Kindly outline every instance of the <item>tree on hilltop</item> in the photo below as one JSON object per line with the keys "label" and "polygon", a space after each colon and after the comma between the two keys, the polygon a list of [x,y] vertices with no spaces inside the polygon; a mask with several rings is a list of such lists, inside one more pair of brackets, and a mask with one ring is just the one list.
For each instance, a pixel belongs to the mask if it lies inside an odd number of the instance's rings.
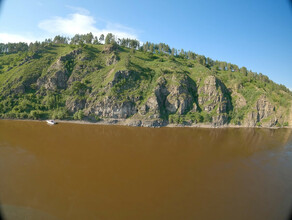
{"label": "tree on hilltop", "polygon": [[114,42],[115,41],[115,37],[112,33],[108,33],[105,39],[105,44],[109,44]]}
{"label": "tree on hilltop", "polygon": [[99,41],[104,41],[104,34],[101,34],[99,38]]}

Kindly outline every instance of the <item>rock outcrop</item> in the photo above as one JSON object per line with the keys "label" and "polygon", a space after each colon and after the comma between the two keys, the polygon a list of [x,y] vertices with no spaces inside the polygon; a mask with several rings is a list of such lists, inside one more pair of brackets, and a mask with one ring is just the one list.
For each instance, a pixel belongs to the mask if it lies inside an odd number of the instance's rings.
{"label": "rock outcrop", "polygon": [[67,109],[68,109],[69,112],[73,113],[79,111],[77,110],[81,110],[85,108],[86,100],[87,99],[72,98],[70,98],[66,100],[66,104],[65,104]]}
{"label": "rock outcrop", "polygon": [[69,64],[65,62],[73,62],[72,60],[79,54],[81,53],[81,50],[77,49],[79,50],[74,50],[71,52],[57,59],[57,61],[52,64],[49,68],[46,75],[44,77],[40,77],[37,81],[37,85],[40,89],[43,85],[46,90],[66,89],[67,87],[67,82],[70,76],[70,71],[66,65],[67,64]]}
{"label": "rock outcrop", "polygon": [[164,106],[166,98],[166,97],[169,93],[166,87],[166,81],[164,77],[160,77],[157,82],[157,86],[156,86],[154,91],[144,104],[142,104],[139,110],[139,114],[143,116],[146,116],[151,119],[154,118],[159,118],[164,112]]}
{"label": "rock outcrop", "polygon": [[100,117],[111,118],[122,118],[124,119],[129,117],[133,115],[138,111],[135,105],[136,104],[130,101],[120,102],[118,102],[114,97],[112,98],[106,97],[101,101],[100,101],[88,104],[84,107],[88,110],[86,110],[86,115],[93,114],[94,114]]}
{"label": "rock outcrop", "polygon": [[233,97],[235,98],[235,108],[239,109],[245,106],[246,106],[247,103],[245,98],[239,93],[235,92],[232,93],[234,93]]}
{"label": "rock outcrop", "polygon": [[149,97],[145,104],[142,104],[138,112],[139,112],[140,115],[145,116],[148,114],[148,116],[147,117],[151,119],[154,118],[159,118],[160,116],[160,105],[156,95],[151,95],[153,96]]}
{"label": "rock outcrop", "polygon": [[218,115],[220,113],[226,113],[228,108],[230,104],[230,100],[227,97],[226,92],[227,94],[227,90],[223,85],[223,83],[214,76],[208,76],[205,80],[203,85],[199,87],[198,92],[199,96],[198,101],[200,106],[202,106],[202,109],[208,112],[214,111],[213,110],[217,107],[216,113],[217,111]]}
{"label": "rock outcrop", "polygon": [[60,60],[57,61],[57,62],[50,67],[48,71],[49,71],[50,75],[49,77],[45,76],[45,77],[41,78],[37,81],[37,85],[40,89],[43,85],[45,89],[49,90],[64,89],[67,87],[67,83],[66,83],[69,77],[69,73]]}
{"label": "rock outcrop", "polygon": [[214,116],[212,117],[212,121],[215,126],[220,126],[225,124],[228,122],[226,114],[232,108],[230,99],[228,95],[229,92],[222,82],[214,76],[208,76],[204,81],[204,83],[199,87],[198,92],[199,97],[198,98],[198,102],[201,107],[201,109],[209,113],[213,112]]}
{"label": "rock outcrop", "polygon": [[112,87],[123,80],[126,80],[130,78],[130,77],[135,78],[135,72],[127,70],[122,70],[124,71],[117,71],[114,75],[113,81],[109,82],[109,86]]}
{"label": "rock outcrop", "polygon": [[275,116],[275,108],[267,98],[265,95],[261,95],[263,96],[260,96],[255,104],[255,105],[251,112],[248,113],[245,119],[244,124],[245,126],[252,127],[262,125],[268,127],[270,127],[276,125],[277,121],[277,119]]}
{"label": "rock outcrop", "polygon": [[197,109],[197,105],[195,102],[196,91],[196,87],[194,83],[192,84],[190,79],[186,76],[181,79],[177,79],[174,75],[172,78],[172,85],[169,86],[168,90],[169,94],[166,98],[165,107],[167,112],[170,114],[176,113],[180,115],[184,114],[189,110],[196,111]]}
{"label": "rock outcrop", "polygon": [[195,103],[196,91],[196,86],[190,82],[190,80],[186,75],[180,79],[176,78],[174,75],[169,79],[165,79],[164,77],[160,77],[155,88],[154,92],[141,107],[138,112],[142,115],[148,114],[150,118],[158,118],[164,114],[176,114],[181,115],[185,114],[189,110],[197,111],[197,104]]}
{"label": "rock outcrop", "polygon": [[221,126],[222,126],[228,123],[228,118],[227,114],[219,114],[212,117],[212,125],[216,127]]}
{"label": "rock outcrop", "polygon": [[119,59],[117,55],[113,54],[109,56],[106,61],[106,65],[109,66],[113,64],[116,64],[117,63]]}

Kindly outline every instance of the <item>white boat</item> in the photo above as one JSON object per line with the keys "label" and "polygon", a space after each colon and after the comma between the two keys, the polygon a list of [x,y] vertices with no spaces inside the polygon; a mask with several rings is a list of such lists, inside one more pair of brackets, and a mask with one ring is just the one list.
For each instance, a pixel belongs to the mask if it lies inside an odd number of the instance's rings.
{"label": "white boat", "polygon": [[57,123],[53,120],[46,120],[46,122],[51,125],[53,125]]}

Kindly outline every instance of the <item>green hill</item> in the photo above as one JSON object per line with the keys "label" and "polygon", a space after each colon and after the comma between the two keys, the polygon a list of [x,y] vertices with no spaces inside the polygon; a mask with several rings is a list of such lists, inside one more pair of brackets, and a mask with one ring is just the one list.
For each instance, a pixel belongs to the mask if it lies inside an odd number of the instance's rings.
{"label": "green hill", "polygon": [[74,45],[49,43],[39,49],[30,51],[26,49],[0,55],[0,118],[43,119],[51,118],[60,119],[79,119],[94,121],[109,119],[130,119],[132,125],[143,126],[160,126],[168,123],[190,125],[202,123],[220,126],[229,124],[234,125],[271,127],[276,126],[287,126],[291,119],[290,117],[292,94],[285,86],[276,84],[263,75],[254,73],[230,64],[225,67],[219,66],[223,63],[206,59],[198,54],[192,59],[183,54],[177,55],[140,48],[139,50],[127,48],[116,43],[103,45],[85,44]]}

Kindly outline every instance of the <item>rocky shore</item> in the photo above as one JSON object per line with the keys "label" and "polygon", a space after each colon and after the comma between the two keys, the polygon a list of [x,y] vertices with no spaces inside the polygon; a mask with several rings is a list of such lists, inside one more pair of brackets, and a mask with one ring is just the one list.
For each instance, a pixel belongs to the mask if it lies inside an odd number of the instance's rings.
{"label": "rocky shore", "polygon": [[[251,126],[226,124],[224,125],[215,126],[215,125],[210,123],[184,124],[178,124],[168,123],[167,121],[157,120],[147,120],[125,119],[104,119],[99,121],[93,122],[95,121],[79,120],[54,120],[58,123],[56,124],[67,123],[77,124],[92,125],[114,125],[121,126],[140,127],[157,128],[168,127],[181,128],[185,127],[196,128],[255,128],[274,129],[278,129],[283,128],[292,129],[292,126],[278,127],[272,126],[274,127]],[[41,122],[46,123],[46,121],[44,120],[19,119],[18,119],[0,119],[1,120],[23,121],[36,122]]]}

